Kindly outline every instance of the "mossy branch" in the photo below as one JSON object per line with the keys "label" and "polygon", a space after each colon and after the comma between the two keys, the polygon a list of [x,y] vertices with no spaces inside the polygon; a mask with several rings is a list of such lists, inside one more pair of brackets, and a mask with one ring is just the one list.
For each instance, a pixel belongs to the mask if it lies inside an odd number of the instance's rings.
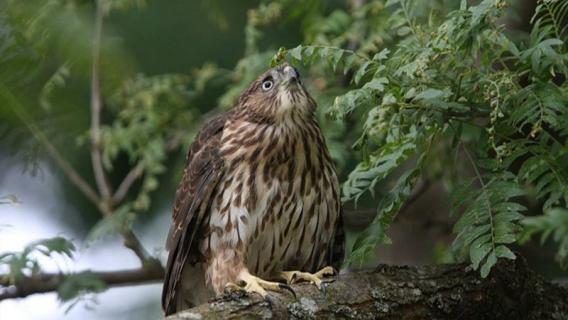
{"label": "mossy branch", "polygon": [[487,278],[481,279],[478,274],[465,264],[459,264],[416,267],[382,265],[373,270],[350,272],[340,275],[336,281],[328,285],[325,295],[310,284],[293,285],[298,301],[288,294],[270,293],[266,301],[258,297],[238,296],[227,297],[169,316],[168,320],[197,319],[396,319],[565,319],[568,315],[568,289],[551,283],[529,270],[522,259],[515,261],[500,261]]}

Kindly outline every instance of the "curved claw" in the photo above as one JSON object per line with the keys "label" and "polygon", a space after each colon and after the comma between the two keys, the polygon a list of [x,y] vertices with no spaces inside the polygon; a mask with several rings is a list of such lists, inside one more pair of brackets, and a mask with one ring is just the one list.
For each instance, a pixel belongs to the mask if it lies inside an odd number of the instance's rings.
{"label": "curved claw", "polygon": [[293,298],[297,300],[297,296],[294,290],[288,285],[283,283],[279,283],[278,286],[281,289],[289,291],[289,292],[295,297]]}
{"label": "curved claw", "polygon": [[322,279],[327,276],[336,276],[338,273],[336,269],[330,266],[327,266],[317,272],[315,275],[321,279]]}
{"label": "curved claw", "polygon": [[334,268],[328,266],[315,273],[311,273],[298,271],[289,271],[281,272],[277,275],[283,279],[289,284],[292,284],[301,281],[306,281],[313,284],[320,290],[326,290],[322,288],[322,284],[328,282],[334,281],[334,279],[328,280],[328,276],[334,276],[338,274]]}
{"label": "curved claw", "polygon": [[322,282],[319,289],[322,293],[324,297],[326,297],[327,289],[327,284],[324,282]]}
{"label": "curved claw", "polygon": [[332,272],[333,272],[332,276],[337,276],[339,275],[339,271],[334,267],[332,267]]}

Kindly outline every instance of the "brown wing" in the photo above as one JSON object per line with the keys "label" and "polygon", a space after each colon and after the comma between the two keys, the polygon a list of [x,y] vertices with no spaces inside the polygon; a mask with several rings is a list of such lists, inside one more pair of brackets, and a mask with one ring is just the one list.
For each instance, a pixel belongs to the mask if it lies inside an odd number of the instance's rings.
{"label": "brown wing", "polygon": [[331,247],[329,251],[328,265],[330,265],[338,271],[340,270],[344,260],[345,250],[345,233],[343,223],[343,213],[341,208],[340,210],[338,219],[334,233],[334,237],[332,240]]}
{"label": "brown wing", "polygon": [[207,205],[223,173],[223,163],[219,154],[220,150],[220,142],[225,122],[229,116],[228,112],[209,121],[201,131],[193,143],[188,154],[182,179],[177,191],[173,212],[173,222],[167,242],[166,247],[170,250],[167,264],[162,296],[162,307],[167,316],[175,311],[175,301],[183,268],[190,256],[197,257],[197,253],[193,246],[193,240],[200,231],[202,222],[205,216],[209,213],[207,209],[199,210]]}

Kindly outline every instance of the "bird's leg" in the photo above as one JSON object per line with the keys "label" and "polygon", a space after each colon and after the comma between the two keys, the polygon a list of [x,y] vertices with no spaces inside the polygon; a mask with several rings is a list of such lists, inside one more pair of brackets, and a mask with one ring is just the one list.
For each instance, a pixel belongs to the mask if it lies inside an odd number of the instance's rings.
{"label": "bird's leg", "polygon": [[311,283],[315,285],[318,289],[322,290],[322,280],[327,276],[332,276],[336,274],[334,268],[330,266],[327,266],[315,273],[304,272],[298,271],[290,271],[278,272],[277,277],[285,280],[289,284],[293,284],[302,281],[306,281]]}
{"label": "bird's leg", "polygon": [[267,290],[272,291],[281,292],[288,291],[296,297],[296,295],[292,288],[288,285],[283,283],[267,281],[258,277],[252,275],[246,270],[244,270],[239,273],[238,280],[238,285],[232,282],[228,283],[225,287],[225,291],[231,292],[232,291],[244,291],[248,293],[255,293],[260,295],[265,298],[267,294]]}

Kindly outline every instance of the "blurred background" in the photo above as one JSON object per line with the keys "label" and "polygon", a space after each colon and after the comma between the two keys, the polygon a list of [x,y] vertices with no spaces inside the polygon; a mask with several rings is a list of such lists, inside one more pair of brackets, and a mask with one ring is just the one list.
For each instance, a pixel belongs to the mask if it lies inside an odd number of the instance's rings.
{"label": "blurred background", "polygon": [[[258,73],[269,67],[271,58],[280,47],[291,48],[303,43],[320,43],[354,49],[365,46],[364,50],[378,51],[395,43],[388,30],[380,30],[381,23],[367,21],[353,13],[368,1],[278,1],[273,3],[248,0],[187,1],[129,0],[0,0],[0,274],[45,272],[114,271],[140,268],[141,260],[157,258],[165,264],[166,254],[164,245],[170,222],[170,211],[188,147],[205,118],[231,107],[238,95]],[[72,292],[60,291],[0,301],[0,319],[153,319],[161,317],[160,303],[161,283],[152,278],[148,283],[107,289],[91,284],[95,292],[81,290],[83,281]],[[453,261],[447,253],[453,239],[449,197],[443,179],[431,178],[422,179],[390,229],[393,245],[380,246],[363,267],[379,263],[422,264]],[[332,120],[323,115],[333,98],[349,89],[341,72],[303,72],[309,89],[319,103],[318,115],[343,181],[360,159],[351,148],[361,130],[361,123]],[[551,278],[566,276],[554,262],[555,249],[529,244],[520,248],[533,268]],[[360,200],[358,207],[346,203],[345,216],[350,246],[355,234],[365,228],[374,217],[373,198]],[[511,14],[503,22],[512,34],[527,32],[536,1],[518,0],[511,3]],[[458,7],[460,1],[417,1],[421,7],[444,14]],[[372,28],[381,38],[372,43],[356,43],[355,30]],[[139,246],[145,248],[147,255],[141,255],[123,245],[130,231],[137,237]],[[375,14],[375,19],[387,19],[389,10]],[[63,239],[59,244],[37,242],[52,238]],[[377,4],[374,10],[382,10],[386,1],[369,1]],[[388,192],[389,184],[385,183],[377,189]]]}

